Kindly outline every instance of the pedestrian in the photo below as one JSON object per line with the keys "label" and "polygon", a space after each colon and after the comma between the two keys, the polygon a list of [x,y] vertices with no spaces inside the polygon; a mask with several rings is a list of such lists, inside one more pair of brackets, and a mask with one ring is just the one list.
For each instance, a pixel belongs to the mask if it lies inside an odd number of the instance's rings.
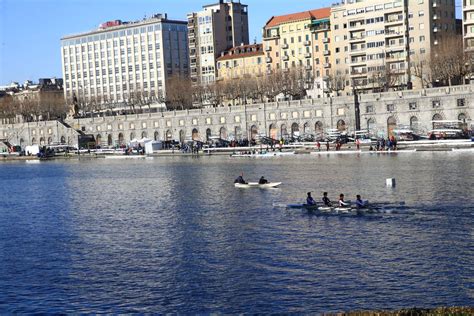
{"label": "pedestrian", "polygon": [[356,139],[356,146],[357,150],[360,150],[360,139]]}
{"label": "pedestrian", "polygon": [[329,144],[329,140],[327,140],[326,143],[326,147],[327,151],[329,151],[330,145]]}
{"label": "pedestrian", "polygon": [[321,145],[319,141],[317,141],[316,145],[319,152],[320,150]]}

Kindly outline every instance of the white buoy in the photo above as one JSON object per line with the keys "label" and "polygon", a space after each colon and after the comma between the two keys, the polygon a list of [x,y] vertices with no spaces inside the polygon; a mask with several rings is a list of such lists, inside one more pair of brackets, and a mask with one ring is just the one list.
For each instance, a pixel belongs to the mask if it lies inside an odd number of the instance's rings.
{"label": "white buoy", "polygon": [[396,183],[395,178],[390,178],[386,179],[386,186],[389,187],[395,187],[396,185]]}

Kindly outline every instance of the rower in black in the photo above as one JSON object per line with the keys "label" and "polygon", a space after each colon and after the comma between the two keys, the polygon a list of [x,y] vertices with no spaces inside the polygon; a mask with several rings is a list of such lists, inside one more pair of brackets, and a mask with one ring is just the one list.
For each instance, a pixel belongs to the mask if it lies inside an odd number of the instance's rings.
{"label": "rower in black", "polygon": [[262,176],[259,180],[259,184],[267,184],[268,182],[268,180],[263,177],[265,176]]}
{"label": "rower in black", "polygon": [[324,191],[322,200],[324,204],[324,205],[328,207],[332,206],[332,204],[330,200],[327,196],[327,194],[329,193],[325,192]]}
{"label": "rower in black", "polygon": [[308,192],[307,195],[306,204],[309,205],[316,205],[316,202],[311,195],[311,192]]}

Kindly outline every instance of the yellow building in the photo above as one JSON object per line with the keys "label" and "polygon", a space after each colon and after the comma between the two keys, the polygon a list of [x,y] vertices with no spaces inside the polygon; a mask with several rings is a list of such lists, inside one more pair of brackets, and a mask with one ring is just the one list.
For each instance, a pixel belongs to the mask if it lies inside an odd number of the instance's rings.
{"label": "yellow building", "polygon": [[330,20],[331,8],[322,8],[320,9],[273,17],[267,22],[263,30],[263,43],[266,56],[266,68],[268,72],[279,70],[287,71],[287,69],[298,67],[304,68],[308,75],[314,79],[315,86],[321,86],[322,78],[328,75],[332,64],[331,59],[330,34]]}
{"label": "yellow building", "polygon": [[257,77],[262,76],[265,72],[265,55],[261,44],[256,44],[252,45],[245,45],[232,48],[230,50],[223,52],[217,60],[218,80],[223,80],[250,77]]}

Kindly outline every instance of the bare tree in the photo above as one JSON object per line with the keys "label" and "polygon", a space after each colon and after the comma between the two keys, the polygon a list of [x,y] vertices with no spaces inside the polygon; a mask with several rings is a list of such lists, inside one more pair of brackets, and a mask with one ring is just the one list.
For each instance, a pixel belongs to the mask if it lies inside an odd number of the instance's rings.
{"label": "bare tree", "polygon": [[336,96],[340,96],[340,93],[346,89],[347,84],[348,76],[344,70],[343,68],[337,67],[338,68],[333,68],[330,72],[328,76],[326,76],[325,81],[326,86],[325,88],[326,92],[331,94],[335,93]]}
{"label": "bare tree", "polygon": [[175,76],[171,76],[166,82],[166,98],[165,98],[167,106],[171,109],[188,109],[192,107],[192,99],[193,97],[191,80],[187,77]]}
{"label": "bare tree", "polygon": [[432,61],[433,78],[450,86],[454,83],[462,83],[464,78],[469,74],[471,69],[470,64],[469,56],[464,52],[462,38],[461,36],[452,36],[450,37],[443,38],[438,48],[433,52]]}
{"label": "bare tree", "polygon": [[411,72],[413,76],[419,79],[423,87],[429,87],[433,84],[432,70],[431,68],[432,64],[431,60],[428,56],[425,58],[418,54],[411,58]]}

